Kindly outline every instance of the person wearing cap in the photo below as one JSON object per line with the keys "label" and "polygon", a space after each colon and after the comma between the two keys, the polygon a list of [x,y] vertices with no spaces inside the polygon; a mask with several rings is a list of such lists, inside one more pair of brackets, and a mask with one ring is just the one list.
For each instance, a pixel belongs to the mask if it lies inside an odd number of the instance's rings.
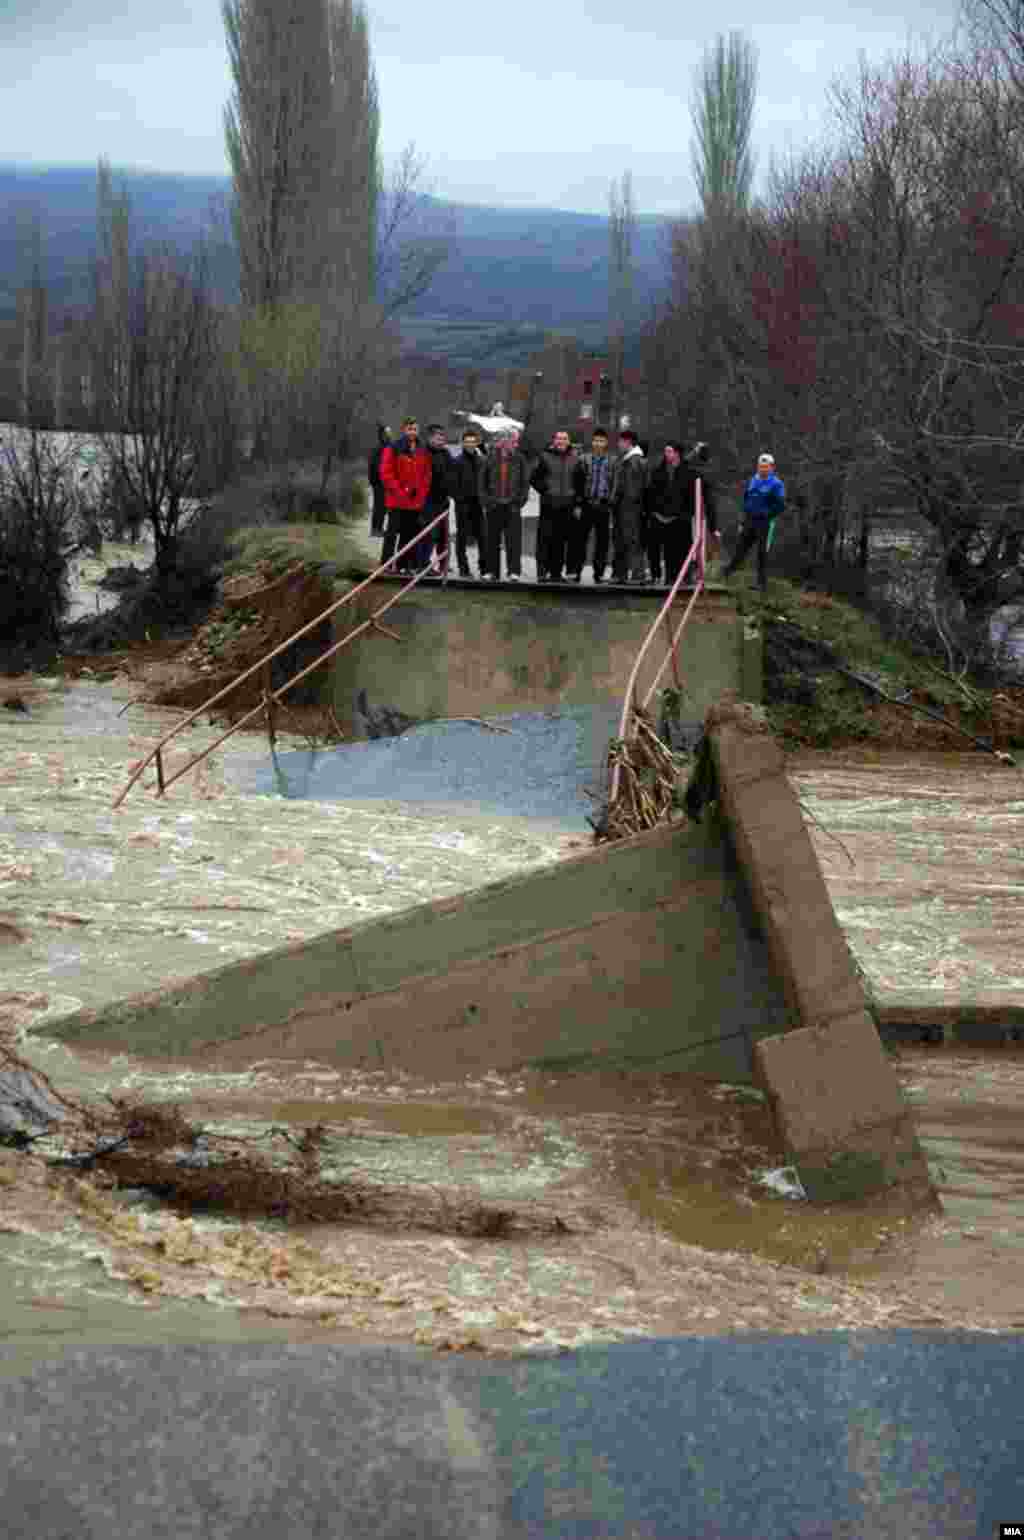
{"label": "person wearing cap", "polygon": [[785,510],[785,485],[776,473],[774,456],[764,451],[758,456],[757,471],[747,484],[743,502],[745,521],[737,547],[723,574],[727,580],[743,563],[752,548],[757,545],[758,586],[763,593],[766,586],[766,560],[775,520]]}

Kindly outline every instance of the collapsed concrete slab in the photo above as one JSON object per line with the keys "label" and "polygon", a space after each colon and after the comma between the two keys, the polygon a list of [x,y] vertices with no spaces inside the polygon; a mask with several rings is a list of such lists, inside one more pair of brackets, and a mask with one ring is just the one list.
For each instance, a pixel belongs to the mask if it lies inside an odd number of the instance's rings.
{"label": "collapsed concrete slab", "polygon": [[785,774],[783,756],[757,707],[728,704],[711,709],[706,724],[721,822],[747,877],[777,977],[790,1007],[789,1030],[760,1037],[752,1048],[754,1076],[767,1095],[781,1141],[811,1200],[840,1202],[896,1186],[920,1201],[933,1198],[933,1189],[906,1102],[868,1010],[864,987],[834,912],[798,802]]}
{"label": "collapsed concrete slab", "polygon": [[750,1080],[754,1039],[786,1027],[789,1012],[732,849],[715,828],[679,822],[623,842],[601,846],[543,869],[262,954],[166,988],[46,1024],[46,1032],[64,1040],[160,1057],[190,1055],[241,1066],[266,1057],[306,1057],[348,1068],[387,1069],[451,1080],[472,1071],[532,1066],[663,1068]]}
{"label": "collapsed concrete slab", "polygon": [[466,893],[258,955],[172,986],[46,1024],[45,1032],[66,1041],[162,1058],[183,1055],[241,1067],[269,1057],[312,1058],[341,1067],[408,1072],[444,1081],[487,1069],[608,1067],[686,1071],[760,1083],[771,1101],[781,1141],[812,1198],[857,1196],[898,1182],[929,1190],[927,1170],[828,894],[778,747],[755,706],[723,705],[708,713],[701,774],[712,783],[716,817],[677,823]]}

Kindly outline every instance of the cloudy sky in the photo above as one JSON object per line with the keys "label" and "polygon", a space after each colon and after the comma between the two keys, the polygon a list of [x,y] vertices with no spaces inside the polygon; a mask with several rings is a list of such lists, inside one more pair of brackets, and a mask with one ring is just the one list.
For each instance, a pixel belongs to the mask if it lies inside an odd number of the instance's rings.
{"label": "cloudy sky", "polygon": [[[731,9],[661,0],[522,0],[508,8],[457,0],[372,0],[369,9],[382,102],[384,151],[392,155],[412,140],[427,163],[429,190],[460,201],[606,211],[608,181],[630,167],[640,210],[665,213],[693,206],[689,106],[694,68],[717,30],[743,30],[758,47],[761,73],[754,135],[760,164],[820,134],[829,78],[855,69],[859,50],[876,61],[914,36],[940,35],[951,25],[956,0],[822,0],[816,13],[788,0],[767,9],[753,0],[737,0]],[[105,153],[116,166],[216,174],[226,173],[221,114],[231,88],[218,0],[0,0],[0,160],[81,165]]]}

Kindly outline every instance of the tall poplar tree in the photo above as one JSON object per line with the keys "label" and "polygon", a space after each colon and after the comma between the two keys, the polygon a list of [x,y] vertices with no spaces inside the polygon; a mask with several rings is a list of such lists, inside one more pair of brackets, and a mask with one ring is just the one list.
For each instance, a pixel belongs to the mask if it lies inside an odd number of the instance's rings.
{"label": "tall poplar tree", "polygon": [[755,45],[741,34],[733,31],[727,37],[721,33],[705,53],[697,73],[695,94],[691,109],[695,133],[692,149],[693,167],[705,216],[710,219],[717,214],[742,212],[748,205],[753,180],[754,164],[751,136],[757,85],[757,54]]}
{"label": "tall poplar tree", "polygon": [[222,11],[235,90],[225,112],[226,146],[233,179],[235,233],[240,251],[242,305],[256,309],[314,295],[319,285],[325,248],[325,159],[331,102],[327,18],[324,0],[223,0]]}
{"label": "tall poplar tree", "polygon": [[36,427],[48,425],[52,412],[52,384],[46,378],[47,355],[49,338],[48,296],[43,274],[41,221],[37,210],[28,217],[25,244],[28,249],[28,275],[18,295],[22,333],[21,402],[22,420],[28,426]]}
{"label": "tall poplar tree", "polygon": [[611,182],[609,201],[609,337],[613,395],[613,411],[617,419],[624,402],[624,369],[625,341],[633,320],[633,252],[636,223],[631,171],[627,169],[619,180]]}
{"label": "tall poplar tree", "polygon": [[[351,414],[355,378],[366,361],[369,314],[375,291],[379,112],[365,10],[358,0],[221,0],[234,90],[225,112],[226,145],[233,178],[235,231],[240,257],[243,353],[252,390],[258,452],[287,448],[299,424],[330,454]],[[346,405],[333,399],[345,377]]]}

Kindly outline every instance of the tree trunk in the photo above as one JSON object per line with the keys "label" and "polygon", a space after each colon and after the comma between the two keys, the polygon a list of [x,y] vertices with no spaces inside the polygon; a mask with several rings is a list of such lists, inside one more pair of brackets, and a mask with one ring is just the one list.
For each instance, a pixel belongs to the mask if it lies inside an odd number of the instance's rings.
{"label": "tree trunk", "polygon": [[321,478],[319,492],[320,499],[326,499],[328,494],[328,487],[334,464],[334,451],[329,449],[324,456],[321,467]]}

